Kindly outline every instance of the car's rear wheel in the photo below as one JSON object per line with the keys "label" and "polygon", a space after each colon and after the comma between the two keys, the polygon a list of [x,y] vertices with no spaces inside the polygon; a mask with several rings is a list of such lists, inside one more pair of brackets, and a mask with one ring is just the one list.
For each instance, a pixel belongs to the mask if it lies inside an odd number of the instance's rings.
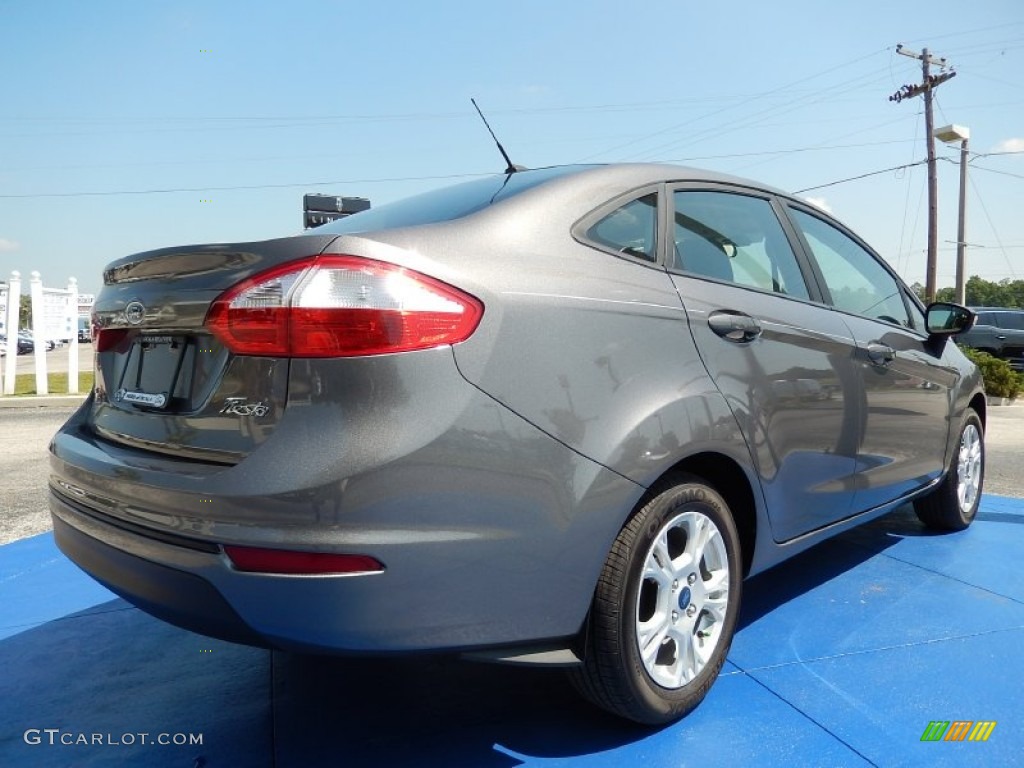
{"label": "car's rear wheel", "polygon": [[915,501],[914,506],[917,516],[926,526],[937,530],[956,531],[965,529],[974,521],[981,498],[984,476],[984,449],[983,428],[978,414],[972,409],[968,409],[960,433],[958,444],[945,477],[939,486],[927,496]]}
{"label": "car's rear wheel", "polygon": [[738,615],[742,582],[739,539],[733,518],[723,498],[711,487],[690,476],[677,476],[653,491],[619,534],[606,561],[596,589],[586,632],[583,664],[571,672],[574,683],[585,696],[599,706],[627,718],[645,724],[660,724],[682,717],[699,704],[718,675],[730,646]]}

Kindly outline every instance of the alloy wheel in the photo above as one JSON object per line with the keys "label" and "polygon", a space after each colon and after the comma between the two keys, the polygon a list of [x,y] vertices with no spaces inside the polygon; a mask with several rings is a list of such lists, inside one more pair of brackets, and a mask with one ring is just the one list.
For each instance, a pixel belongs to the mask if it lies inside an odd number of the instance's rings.
{"label": "alloy wheel", "polygon": [[636,640],[644,667],[654,682],[665,688],[678,689],[695,678],[710,660],[721,638],[728,608],[729,588],[729,566],[726,545],[720,532],[712,520],[701,512],[687,511],[674,517],[660,529],[645,557],[636,608]]}
{"label": "alloy wheel", "polygon": [[969,423],[965,427],[960,441],[957,468],[957,497],[960,508],[964,513],[972,509],[976,501],[981,482],[982,464],[982,447],[980,434],[974,424]]}

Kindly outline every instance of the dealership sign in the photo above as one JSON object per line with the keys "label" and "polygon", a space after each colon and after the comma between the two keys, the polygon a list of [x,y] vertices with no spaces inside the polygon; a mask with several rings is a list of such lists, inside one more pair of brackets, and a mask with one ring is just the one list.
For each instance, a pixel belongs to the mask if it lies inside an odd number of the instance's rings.
{"label": "dealership sign", "polygon": [[43,312],[41,324],[34,314],[33,321],[35,332],[35,338],[41,338],[48,341],[70,340],[73,336],[77,336],[77,302],[72,306],[72,292],[68,290],[43,287],[41,296]]}
{"label": "dealership sign", "polygon": [[78,294],[77,307],[78,316],[83,317],[89,317],[91,314],[93,306],[95,302],[95,298],[94,294],[83,294]]}

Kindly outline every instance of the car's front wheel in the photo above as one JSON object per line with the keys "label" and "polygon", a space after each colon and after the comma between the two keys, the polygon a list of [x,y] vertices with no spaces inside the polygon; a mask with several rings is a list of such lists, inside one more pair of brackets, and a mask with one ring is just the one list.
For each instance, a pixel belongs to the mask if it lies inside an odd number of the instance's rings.
{"label": "car's front wheel", "polygon": [[571,672],[576,687],[595,704],[629,719],[646,724],[661,724],[682,717],[699,704],[716,678],[728,652],[738,617],[742,578],[739,539],[733,518],[724,499],[711,487],[690,476],[679,476],[655,490],[620,532],[607,559],[597,586],[586,631],[583,665]]}
{"label": "car's front wheel", "polygon": [[961,428],[958,445],[951,458],[950,466],[943,481],[928,495],[914,502],[914,508],[918,517],[926,526],[937,530],[956,531],[965,529],[973,522],[980,502],[984,477],[984,431],[979,415],[972,409],[968,408]]}

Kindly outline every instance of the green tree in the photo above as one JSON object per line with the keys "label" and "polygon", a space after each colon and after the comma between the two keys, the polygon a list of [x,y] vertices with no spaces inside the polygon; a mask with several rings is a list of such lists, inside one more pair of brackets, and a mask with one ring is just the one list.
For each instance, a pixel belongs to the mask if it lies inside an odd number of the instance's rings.
{"label": "green tree", "polygon": [[965,287],[965,293],[967,304],[976,306],[1024,307],[1024,280],[1018,280],[1012,281],[1008,278],[998,282],[989,281],[975,275],[969,278]]}
{"label": "green tree", "polygon": [[[989,281],[975,275],[969,278],[965,285],[965,303],[970,306],[984,306],[1017,308],[1024,307],[1024,280],[1015,280],[1005,279],[997,282]],[[955,290],[952,286],[936,290],[936,301],[953,301],[955,296]],[[911,288],[924,300],[924,288],[916,282]]]}
{"label": "green tree", "polygon": [[19,298],[19,328],[32,328],[32,313],[31,300],[29,296],[22,294]]}

